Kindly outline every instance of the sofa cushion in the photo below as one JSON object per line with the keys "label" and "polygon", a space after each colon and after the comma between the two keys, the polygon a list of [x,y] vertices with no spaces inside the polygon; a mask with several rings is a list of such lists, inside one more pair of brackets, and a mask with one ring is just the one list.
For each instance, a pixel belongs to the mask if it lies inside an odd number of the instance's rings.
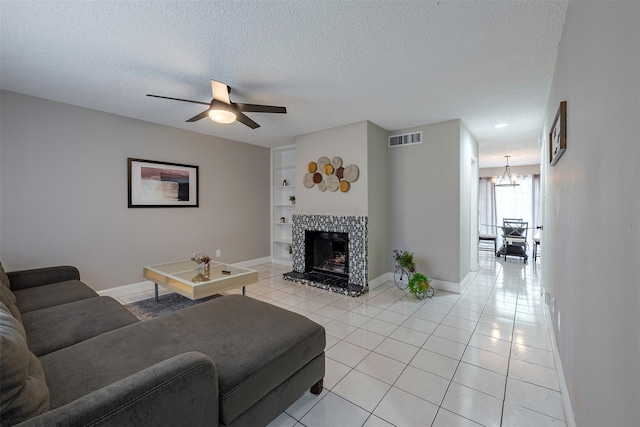
{"label": "sofa cushion", "polygon": [[23,314],[31,311],[38,310],[88,298],[98,297],[98,294],[81,281],[77,280],[70,280],[46,285],[27,288],[14,291],[17,301],[17,306]]}
{"label": "sofa cushion", "polygon": [[0,261],[0,286],[7,287],[5,288],[10,289],[10,282],[2,266],[2,264]]}
{"label": "sofa cushion", "polygon": [[45,412],[49,409],[49,393],[41,364],[35,355],[28,350],[25,337],[25,332],[22,326],[9,312],[5,305],[0,303],[0,379],[0,421],[2,426],[15,424]]}
{"label": "sofa cushion", "polygon": [[43,355],[91,338],[105,332],[135,323],[140,322],[132,313],[111,297],[89,298],[39,310],[27,312],[21,316],[26,333],[29,350],[39,357]]}
{"label": "sofa cushion", "polygon": [[231,295],[205,302],[192,307],[112,331],[41,357],[51,395],[51,407],[56,408],[163,360],[188,351],[198,351],[212,358],[218,370],[220,394],[220,422],[228,424],[284,381],[324,352],[325,332],[323,327],[305,317],[278,307],[240,295]]}
{"label": "sofa cushion", "polygon": [[0,303],[4,304],[8,309],[12,316],[22,323],[21,314],[17,307],[16,302],[16,298],[9,288],[5,288],[4,286],[0,285]]}

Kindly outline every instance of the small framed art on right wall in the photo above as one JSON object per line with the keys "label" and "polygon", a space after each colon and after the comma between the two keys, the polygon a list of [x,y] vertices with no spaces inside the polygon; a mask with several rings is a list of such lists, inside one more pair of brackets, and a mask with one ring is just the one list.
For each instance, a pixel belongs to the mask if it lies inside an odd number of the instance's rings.
{"label": "small framed art on right wall", "polygon": [[549,138],[550,162],[550,166],[555,166],[555,165],[566,149],[566,130],[567,102],[562,100],[559,107],[550,131]]}

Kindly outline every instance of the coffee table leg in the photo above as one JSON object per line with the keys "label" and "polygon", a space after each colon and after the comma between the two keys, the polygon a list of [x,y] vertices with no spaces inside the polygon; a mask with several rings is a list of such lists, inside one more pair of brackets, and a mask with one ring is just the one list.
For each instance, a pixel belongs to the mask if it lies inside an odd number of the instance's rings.
{"label": "coffee table leg", "polygon": [[242,289],[242,295],[246,295],[245,292],[245,286],[243,286]]}
{"label": "coffee table leg", "polygon": [[155,301],[158,302],[158,284],[156,283],[154,283],[155,287]]}

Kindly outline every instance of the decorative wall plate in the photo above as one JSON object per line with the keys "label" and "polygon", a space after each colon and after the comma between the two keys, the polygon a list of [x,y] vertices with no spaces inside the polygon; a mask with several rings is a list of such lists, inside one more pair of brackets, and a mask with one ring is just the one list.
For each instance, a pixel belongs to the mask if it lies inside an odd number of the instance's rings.
{"label": "decorative wall plate", "polygon": [[320,157],[317,162],[318,169],[321,170],[323,169],[325,165],[330,164],[330,161],[328,157],[324,156],[322,157]]}
{"label": "decorative wall plate", "polygon": [[330,175],[325,178],[327,189],[333,192],[337,190],[339,186],[339,179],[334,175]]}
{"label": "decorative wall plate", "polygon": [[342,165],[342,159],[339,157],[333,157],[331,160],[331,162],[332,166],[336,169],[340,168]]}
{"label": "decorative wall plate", "polygon": [[303,185],[307,188],[312,188],[314,185],[314,174],[312,173],[306,173],[304,176],[303,181]]}
{"label": "decorative wall plate", "polygon": [[317,168],[317,164],[314,162],[309,162],[308,167],[308,171],[309,173],[313,173],[316,172]]}
{"label": "decorative wall plate", "polygon": [[341,192],[346,192],[348,191],[350,186],[349,182],[342,180],[339,184],[339,188]]}
{"label": "decorative wall plate", "polygon": [[338,167],[335,172],[335,174],[338,178],[342,180],[343,179],[344,169],[343,167]]}
{"label": "decorative wall plate", "polygon": [[344,181],[351,182],[356,181],[359,175],[359,170],[357,166],[353,164],[349,164],[351,165],[346,166],[344,170],[343,177]]}
{"label": "decorative wall plate", "polygon": [[322,182],[323,179],[321,174],[318,172],[317,172],[313,174],[313,182],[317,184],[321,182]]}
{"label": "decorative wall plate", "polygon": [[323,192],[326,191],[327,187],[326,182],[323,180],[322,182],[318,183],[317,187],[319,191]]}
{"label": "decorative wall plate", "polygon": [[334,169],[332,165],[330,164],[328,164],[324,166],[324,174],[327,175],[332,175],[334,171]]}

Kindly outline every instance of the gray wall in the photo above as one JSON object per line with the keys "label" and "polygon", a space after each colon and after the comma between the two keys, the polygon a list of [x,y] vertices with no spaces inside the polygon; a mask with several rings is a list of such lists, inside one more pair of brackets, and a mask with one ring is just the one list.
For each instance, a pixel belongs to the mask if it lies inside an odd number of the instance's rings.
{"label": "gray wall", "polygon": [[367,156],[369,182],[368,183],[368,229],[369,251],[368,255],[369,279],[374,279],[392,270],[390,260],[389,237],[389,186],[390,180],[389,165],[388,131],[368,121],[367,128],[367,139],[368,143]]}
{"label": "gray wall", "polygon": [[[296,153],[296,188],[300,188],[296,193],[296,214],[349,215],[360,215],[364,216],[368,215],[367,198],[368,194],[367,133],[367,122],[364,121],[295,137]],[[336,156],[341,157],[345,166],[349,164],[357,164],[360,173],[357,180],[352,183],[348,192],[328,191],[320,192],[315,186],[307,190],[302,184],[304,176],[307,172],[308,162],[316,162],[323,155],[330,159]]]}
{"label": "gray wall", "polygon": [[[461,260],[461,233],[469,230],[461,230],[461,131],[460,119],[415,128],[399,130],[391,134],[419,131],[423,131],[423,144],[398,147],[389,149],[391,182],[390,187],[390,242],[392,249],[413,251],[418,270],[426,272],[430,278],[453,283],[460,283],[463,278]],[[467,245],[465,258],[469,259]]]}
{"label": "gray wall", "polygon": [[[543,283],[556,299],[556,311],[551,317],[577,426],[636,426],[640,417],[640,282],[637,267],[640,256],[640,182],[638,130],[640,111],[640,2],[575,2],[571,1],[568,8],[544,125],[545,147],[542,168],[546,198],[542,239]],[[548,167],[548,133],[560,102],[567,100],[567,150],[554,167]]]}
{"label": "gray wall", "polygon": [[[204,252],[213,256],[216,249],[222,249],[221,261],[236,262],[269,256],[269,149],[8,92],[2,92],[0,97],[1,119],[0,143],[2,152],[0,177],[1,189],[0,258],[8,270],[70,263],[78,267],[84,280],[95,289],[99,290],[142,281],[142,266],[188,258],[195,252]],[[127,209],[127,157],[198,165],[200,173],[200,208]]]}

